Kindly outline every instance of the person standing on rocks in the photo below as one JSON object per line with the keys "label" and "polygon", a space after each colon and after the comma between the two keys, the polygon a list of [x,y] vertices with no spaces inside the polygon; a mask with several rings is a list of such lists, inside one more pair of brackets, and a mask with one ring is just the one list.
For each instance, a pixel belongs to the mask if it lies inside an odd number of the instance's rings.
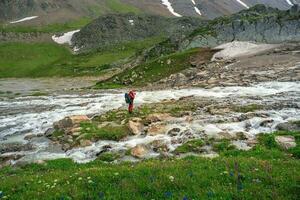
{"label": "person standing on rocks", "polygon": [[126,93],[125,96],[125,100],[127,104],[129,104],[128,108],[128,112],[131,114],[133,111],[134,106],[133,105],[136,94],[134,90],[130,90],[132,91],[129,91],[129,93]]}

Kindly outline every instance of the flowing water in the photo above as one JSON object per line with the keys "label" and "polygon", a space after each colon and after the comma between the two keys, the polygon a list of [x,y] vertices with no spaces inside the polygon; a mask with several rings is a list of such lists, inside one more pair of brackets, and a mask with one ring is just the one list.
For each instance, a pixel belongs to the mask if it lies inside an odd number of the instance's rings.
{"label": "flowing water", "polygon": [[[247,87],[218,87],[210,89],[194,88],[190,89],[151,91],[138,92],[136,102],[137,105],[148,103],[152,103],[159,102],[166,99],[177,99],[191,95],[203,98],[213,98],[220,102],[225,101],[234,101],[240,104],[251,102],[259,102],[267,105],[277,103],[283,104],[287,102],[290,106],[275,110],[259,111],[262,114],[267,114],[267,118],[255,117],[239,122],[217,123],[213,123],[212,116],[202,116],[199,114],[198,119],[189,124],[183,119],[176,119],[179,121],[170,123],[167,128],[171,129],[177,126],[184,130],[189,130],[192,136],[179,135],[171,137],[167,135],[149,136],[133,136],[124,141],[119,142],[107,141],[100,141],[89,147],[75,149],[65,152],[51,146],[51,142],[45,138],[38,138],[34,140],[36,150],[27,152],[23,152],[26,156],[21,159],[26,160],[49,159],[64,157],[69,157],[78,162],[86,162],[95,159],[97,153],[99,153],[105,145],[110,145],[113,150],[122,150],[134,147],[137,144],[146,144],[156,140],[164,140],[171,150],[180,144],[173,141],[176,139],[187,139],[200,137],[200,133],[211,134],[217,134],[225,130],[228,132],[244,132],[250,135],[254,135],[261,132],[269,132],[274,131],[277,124],[291,120],[300,120],[300,82],[269,82],[254,85]],[[19,97],[13,99],[3,98],[0,101],[0,143],[19,142],[27,143],[22,139],[26,133],[42,134],[49,128],[51,128],[53,123],[67,116],[74,115],[97,115],[116,108],[125,107],[124,96],[122,91],[103,91],[83,94],[63,94],[35,97],[31,96]],[[269,120],[269,126],[263,126],[260,125],[265,119]],[[148,156],[157,156],[154,152]],[[233,117],[228,114],[228,118]]]}

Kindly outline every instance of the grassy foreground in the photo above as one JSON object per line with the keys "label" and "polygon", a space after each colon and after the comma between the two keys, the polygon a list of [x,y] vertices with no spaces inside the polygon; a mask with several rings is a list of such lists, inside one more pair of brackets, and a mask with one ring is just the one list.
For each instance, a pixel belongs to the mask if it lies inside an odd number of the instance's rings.
{"label": "grassy foreground", "polygon": [[[228,148],[219,148],[220,157],[213,159],[208,159],[196,157],[188,157],[184,159],[151,160],[135,163],[107,164],[99,160],[86,164],[75,164],[71,160],[63,159],[50,161],[45,164],[33,164],[16,168],[8,167],[0,170],[0,192],[2,199],[126,199],[172,199],[176,200],[199,199],[276,199],[280,200],[299,199],[300,195],[300,161],[285,151],[279,148],[274,142],[274,135],[269,136],[261,136],[259,140],[260,144],[253,149],[246,152]],[[299,133],[288,133],[295,134],[299,148]]]}

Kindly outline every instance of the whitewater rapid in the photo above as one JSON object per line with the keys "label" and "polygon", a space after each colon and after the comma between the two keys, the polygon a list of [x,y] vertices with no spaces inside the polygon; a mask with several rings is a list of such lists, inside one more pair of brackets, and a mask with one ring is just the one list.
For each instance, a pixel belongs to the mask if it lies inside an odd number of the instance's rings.
{"label": "whitewater rapid", "polygon": [[[79,95],[61,95],[34,97],[21,97],[13,99],[0,99],[0,143],[17,142],[26,142],[22,139],[27,133],[42,134],[48,129],[52,127],[53,123],[67,116],[74,115],[98,115],[113,109],[126,107],[123,91],[102,91],[98,93]],[[287,108],[279,110],[271,110],[267,112],[272,122],[269,127],[260,127],[259,124],[266,119],[258,118],[254,118],[247,121],[220,124],[206,123],[205,120],[197,120],[187,126],[184,121],[176,123],[183,129],[187,128],[192,130],[196,134],[200,129],[208,134],[217,134],[225,130],[228,132],[246,132],[253,135],[262,132],[269,132],[274,131],[277,124],[291,120],[300,120],[299,108],[300,88],[300,82],[268,82],[253,85],[246,87],[218,87],[210,89],[197,88],[187,89],[152,91],[145,91],[137,92],[136,105],[159,102],[164,100],[177,99],[182,97],[193,96],[204,98],[212,98],[220,101],[224,101],[240,99],[240,103],[248,100],[246,99],[259,99],[265,103],[291,101],[299,106],[295,108]],[[140,136],[133,136],[122,142],[103,141],[93,144],[93,146],[85,148],[74,149],[67,152],[54,153],[50,153],[46,151],[38,151],[41,149],[46,149],[49,143],[45,141],[38,143],[39,149],[29,154],[23,159],[50,159],[62,157],[69,157],[78,162],[86,162],[95,159],[96,153],[100,151],[102,147],[109,144],[116,149],[120,149],[129,148],[141,143],[147,143],[159,139],[169,142],[169,148],[174,149],[177,145],[171,145],[172,138],[167,135],[159,135],[157,136],[146,136],[141,138]],[[250,125],[252,127],[248,130],[245,128]],[[174,128],[173,124],[170,128]]]}

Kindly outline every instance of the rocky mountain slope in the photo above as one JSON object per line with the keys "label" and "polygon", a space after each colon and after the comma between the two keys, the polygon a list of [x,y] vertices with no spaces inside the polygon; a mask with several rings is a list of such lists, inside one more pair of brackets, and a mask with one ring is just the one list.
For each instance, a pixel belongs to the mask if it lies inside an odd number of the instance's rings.
{"label": "rocky mountain slope", "polygon": [[103,14],[112,13],[141,12],[151,14],[166,16],[195,16],[212,19],[219,16],[231,14],[253,6],[257,4],[264,4],[268,6],[285,10],[290,8],[293,4],[300,4],[300,0],[212,0],[154,0],[150,1],[144,0],[69,0],[62,1],[52,0],[26,0],[22,1],[16,0],[2,0],[0,3],[0,21],[7,22],[30,16],[40,16],[31,22],[34,24],[41,23],[60,22],[85,16],[95,17]]}
{"label": "rocky mountain slope", "polygon": [[253,7],[248,10],[245,10],[230,16],[221,17],[210,21],[205,25],[201,27],[179,42],[170,38],[149,50],[147,53],[148,58],[155,57],[175,52],[179,50],[183,51],[187,49],[198,47],[215,47],[221,44],[234,41],[249,41],[267,43],[271,43],[292,42],[300,40],[300,6],[295,5],[290,9],[286,11],[281,11],[261,4]]}
{"label": "rocky mountain slope", "polygon": [[220,44],[237,40],[240,41],[252,41],[268,43],[279,43],[289,41],[300,41],[300,7],[295,5],[289,11],[281,11],[261,5],[258,5],[248,10],[241,12],[230,17],[221,18],[211,22],[208,25],[197,30],[188,37],[182,44],[180,48],[183,49],[187,49],[197,47],[214,47]]}
{"label": "rocky mountain slope", "polygon": [[145,15],[123,14],[110,14],[98,18],[88,25],[81,29],[80,33],[76,33],[72,39],[72,43],[75,47],[80,49],[81,51],[98,48],[102,48],[125,42],[134,41],[143,39],[151,37],[167,37],[171,36],[176,38],[181,37],[189,33],[200,26],[205,23],[204,21],[199,18],[184,17],[182,18],[169,18],[152,15]]}

